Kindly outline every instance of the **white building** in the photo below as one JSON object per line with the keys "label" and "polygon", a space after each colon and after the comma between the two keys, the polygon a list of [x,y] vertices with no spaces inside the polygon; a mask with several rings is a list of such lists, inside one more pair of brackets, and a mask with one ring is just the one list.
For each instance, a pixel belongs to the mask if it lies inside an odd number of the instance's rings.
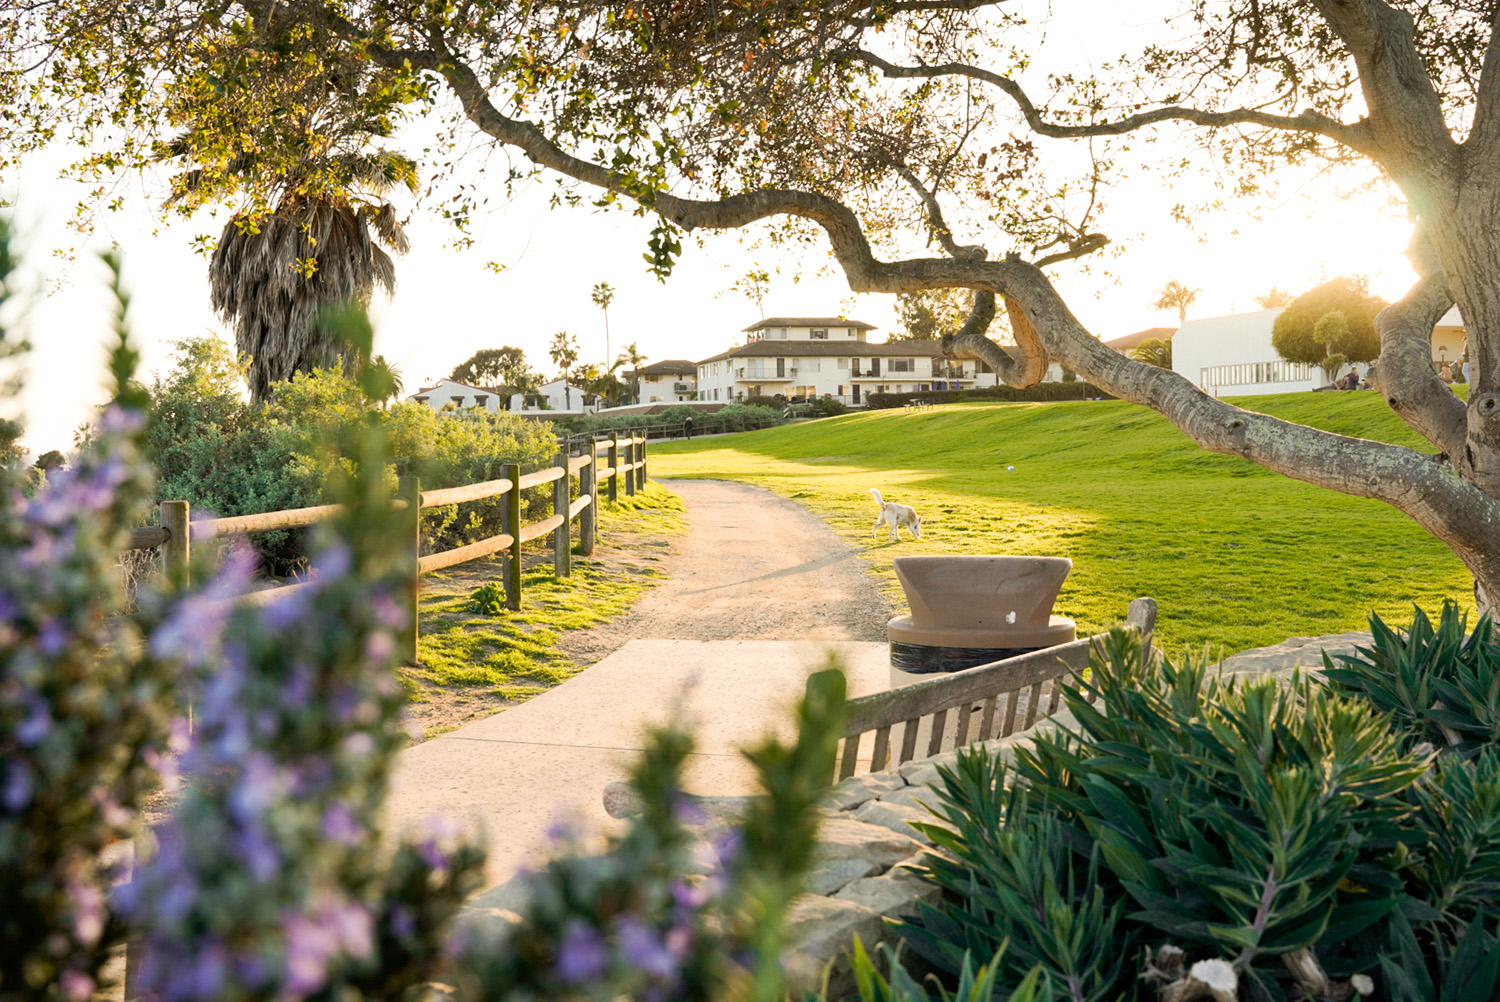
{"label": "white building", "polygon": [[491,412],[499,411],[502,398],[494,389],[470,386],[445,378],[438,381],[434,386],[420,389],[406,399],[427,405],[437,412],[451,405],[458,410],[479,409]]}
{"label": "white building", "polygon": [[[559,377],[542,385],[535,394],[512,394],[509,403],[509,410],[519,413],[555,412],[573,414],[593,413],[597,406],[597,400],[580,388],[567,383]],[[547,402],[545,407],[536,406],[538,396]]]}
{"label": "white building", "polygon": [[880,344],[867,343],[870,324],[839,317],[825,318],[769,318],[747,328],[748,343],[697,363],[697,400],[711,402],[737,401],[754,396],[782,396],[790,400],[830,397],[858,405],[870,394],[964,389],[996,385],[994,371],[976,360],[945,359],[938,341],[904,341]]}
{"label": "white building", "polygon": [[697,399],[697,363],[687,360],[667,360],[645,366],[630,374],[633,395],[638,403],[679,402],[693,401]]}
{"label": "white building", "polygon": [[1287,362],[1279,357],[1272,346],[1272,328],[1281,308],[1185,321],[1173,337],[1173,370],[1193,382],[1209,395],[1249,395],[1310,390],[1327,385],[1329,381],[1320,368],[1314,365]]}
{"label": "white building", "polygon": [[[1280,309],[1186,321],[1173,338],[1173,369],[1211,395],[1253,395],[1311,390],[1329,385],[1329,379],[1319,366],[1286,362],[1279,357],[1272,345],[1272,329]],[[1432,340],[1432,355],[1435,367],[1449,361],[1455,370],[1463,350],[1464,329],[1456,308],[1451,310],[1437,323]],[[1363,362],[1355,365],[1362,375],[1368,368]]]}

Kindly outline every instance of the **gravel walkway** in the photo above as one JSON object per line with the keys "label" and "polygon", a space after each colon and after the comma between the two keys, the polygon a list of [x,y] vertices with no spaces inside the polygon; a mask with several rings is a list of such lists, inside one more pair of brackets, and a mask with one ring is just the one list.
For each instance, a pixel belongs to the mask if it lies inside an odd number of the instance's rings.
{"label": "gravel walkway", "polygon": [[847,640],[883,642],[891,609],[854,549],[802,506],[764,489],[726,481],[674,480],[662,482],[683,499],[690,528],[659,567],[669,579],[650,591],[631,611],[606,625],[562,635],[563,649],[583,660],[598,660],[633,639],[744,640]]}

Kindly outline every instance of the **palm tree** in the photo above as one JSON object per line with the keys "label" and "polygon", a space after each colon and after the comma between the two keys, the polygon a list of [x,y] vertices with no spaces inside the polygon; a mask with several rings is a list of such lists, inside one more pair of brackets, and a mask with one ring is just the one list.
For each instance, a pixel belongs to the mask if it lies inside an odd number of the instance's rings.
{"label": "palm tree", "polygon": [[633,402],[639,402],[638,378],[638,370],[647,361],[647,357],[640,353],[636,341],[626,345],[614,364],[613,369],[624,368],[627,374],[628,385]]}
{"label": "palm tree", "polygon": [[610,353],[609,344],[608,307],[612,302],[616,291],[606,282],[601,282],[594,285],[591,298],[593,303],[603,311],[605,328],[605,347],[604,358],[608,359]]}
{"label": "palm tree", "polygon": [[376,355],[371,359],[369,367],[377,383],[386,394],[376,402],[383,405],[400,398],[404,390],[404,381],[400,370],[382,355]]}
{"label": "palm tree", "polygon": [[389,294],[395,287],[395,266],[383,247],[403,255],[410,246],[392,205],[377,197],[403,179],[392,176],[385,156],[361,157],[364,179],[374,198],[360,199],[343,194],[304,195],[289,191],[267,215],[238,214],[226,225],[209,263],[211,305],[225,320],[234,324],[237,351],[251,359],[247,377],[253,399],[265,400],[273,384],[314,368],[346,367],[351,358],[348,345],[323,321],[328,310],[351,304],[367,306],[377,283]]}
{"label": "palm tree", "polygon": [[571,410],[569,376],[571,369],[577,362],[579,356],[575,339],[564,330],[555,333],[549,348],[549,357],[561,369],[565,392],[565,407]]}
{"label": "palm tree", "polygon": [[1153,305],[1157,310],[1177,309],[1179,313],[1179,323],[1185,322],[1186,310],[1197,298],[1202,289],[1190,289],[1174,279],[1168,281],[1161,289],[1157,290],[1158,297]]}
{"label": "palm tree", "polygon": [[[165,84],[170,119],[182,130],[157,150],[158,159],[176,164],[169,203],[184,213],[233,199],[238,207],[214,246],[209,267],[212,306],[234,328],[237,350],[251,359],[247,377],[253,398],[265,399],[272,385],[299,371],[339,365],[352,369],[357,353],[325,315],[344,307],[366,307],[377,284],[391,292],[396,278],[390,253],[405,254],[408,242],[387,195],[399,187],[415,193],[419,175],[413,160],[376,144],[395,134],[410,99],[395,74],[327,43],[294,19],[270,15],[223,20],[216,31],[189,50],[182,71]],[[224,81],[254,76],[255,87],[226,86]]]}

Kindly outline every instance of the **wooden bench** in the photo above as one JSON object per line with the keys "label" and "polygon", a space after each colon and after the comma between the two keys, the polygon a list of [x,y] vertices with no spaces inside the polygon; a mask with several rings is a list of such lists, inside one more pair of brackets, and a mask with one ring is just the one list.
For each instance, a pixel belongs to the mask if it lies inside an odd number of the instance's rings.
{"label": "wooden bench", "polygon": [[[1045,716],[1057,711],[1061,697],[1059,682],[1086,669],[1093,646],[1105,636],[1100,634],[1042,650],[940,676],[908,686],[849,700],[837,776],[838,781],[854,775],[862,763],[861,746],[864,734],[874,732],[873,744],[865,771],[877,771],[960,746],[1005,737],[1034,725],[1045,702]],[[1144,597],[1131,601],[1126,626],[1138,630],[1149,645],[1157,614],[1156,600]],[[949,713],[957,714],[955,726],[948,726]],[[899,727],[899,748],[893,738],[893,729]]]}

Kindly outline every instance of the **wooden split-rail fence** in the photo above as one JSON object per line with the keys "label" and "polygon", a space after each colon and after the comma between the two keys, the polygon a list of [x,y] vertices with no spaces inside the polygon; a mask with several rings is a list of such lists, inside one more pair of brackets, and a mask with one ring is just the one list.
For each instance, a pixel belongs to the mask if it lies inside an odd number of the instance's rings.
{"label": "wooden split-rail fence", "polygon": [[[1033,727],[1039,716],[1055,713],[1061,701],[1060,683],[1087,668],[1091,651],[1107,636],[1101,634],[938,677],[907,686],[848,700],[836,779],[847,779],[860,770],[879,771],[958,747],[1002,737]],[[1157,615],[1156,600],[1143,597],[1130,602],[1126,626],[1140,632],[1148,650]],[[860,745],[865,734],[874,734],[867,759]]]}
{"label": "wooden split-rail fence", "polygon": [[[572,526],[576,521],[580,553],[586,556],[593,552],[597,531],[597,512],[601,491],[610,503],[646,488],[646,436],[635,435],[604,440],[562,440],[552,465],[523,475],[518,464],[507,464],[501,479],[447,488],[423,490],[416,476],[401,477],[393,505],[407,514],[415,568],[408,597],[411,628],[401,640],[402,654],[410,662],[415,662],[417,637],[417,582],[421,575],[503,552],[506,556],[504,582],[507,609],[520,610],[522,594],[522,544],[552,533],[554,573],[561,577],[571,574]],[[132,529],[125,550],[161,548],[164,572],[184,580],[190,563],[192,541],[303,527],[328,519],[339,511],[337,504],[193,521],[187,501],[161,501],[159,525]],[[504,497],[501,534],[426,556],[421,553],[420,513],[424,509],[494,498]],[[553,484],[553,513],[540,521],[522,525],[522,491],[549,483]],[[305,582],[249,592],[235,601],[263,607],[309,586]],[[573,498],[572,481],[578,479],[578,496]]]}

